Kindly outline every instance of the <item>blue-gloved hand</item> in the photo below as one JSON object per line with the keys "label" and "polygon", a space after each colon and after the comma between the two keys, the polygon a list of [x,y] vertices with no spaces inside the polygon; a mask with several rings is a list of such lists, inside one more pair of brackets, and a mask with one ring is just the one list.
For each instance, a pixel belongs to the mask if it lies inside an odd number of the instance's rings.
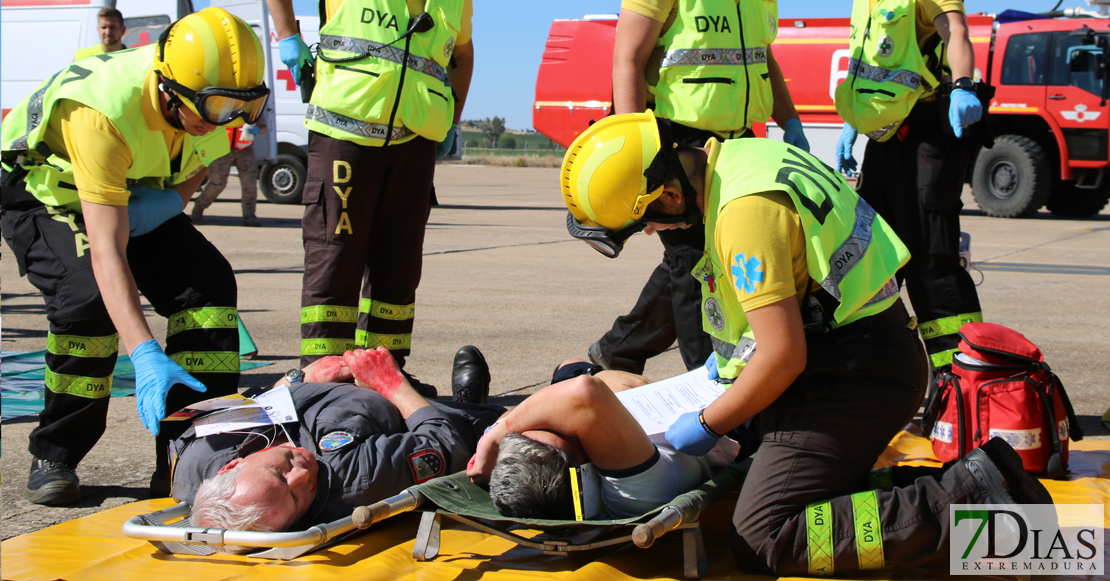
{"label": "blue-gloved hand", "polygon": [[449,129],[445,138],[445,139],[438,144],[436,156],[436,160],[441,160],[450,152],[455,140],[458,124],[453,124]]}
{"label": "blue-gloved hand", "polygon": [[246,127],[246,132],[249,134],[254,135],[258,134],[261,130],[259,126],[255,125],[250,125]]}
{"label": "blue-gloved hand", "polygon": [[800,148],[809,153],[810,149],[808,141],[804,134],[802,125],[799,119],[788,119],[784,125],[784,132],[783,141],[788,144]]}
{"label": "blue-gloved hand", "polygon": [[837,170],[842,173],[849,175],[857,169],[858,165],[852,154],[852,149],[858,134],[857,130],[853,128],[850,124],[845,123],[842,129],[842,132],[837,142],[836,148]]}
{"label": "blue-gloved hand", "polygon": [[961,138],[963,134],[963,128],[970,126],[982,117],[982,105],[975,93],[961,89],[955,89],[950,95],[949,121],[957,138]]}
{"label": "blue-gloved hand", "polygon": [[289,37],[279,40],[279,58],[291,71],[295,83],[299,88],[300,84],[300,69],[304,64],[312,59],[310,51],[308,47],[298,33]]}
{"label": "blue-gloved hand", "polygon": [[140,236],[150,232],[163,224],[170,219],[184,211],[183,200],[176,190],[170,189],[164,190],[141,185],[135,185],[130,188],[130,196],[128,202],[129,233],[131,237]]}
{"label": "blue-gloved hand", "polygon": [[707,376],[710,381],[714,381],[719,379],[718,364],[716,353],[711,353],[704,364],[704,367],[707,372]]}
{"label": "blue-gloved hand", "polygon": [[703,427],[699,418],[700,410],[682,414],[667,431],[665,437],[676,449],[689,455],[700,456],[707,454],[716,444],[719,438],[711,434]]}
{"label": "blue-gloved hand", "polygon": [[131,352],[130,357],[135,369],[136,397],[139,416],[144,426],[155,436],[159,433],[160,422],[166,415],[165,405],[168,392],[176,384],[182,384],[194,390],[202,393],[206,392],[206,387],[168,357],[164,353],[157,340],[151,339],[140,344]]}

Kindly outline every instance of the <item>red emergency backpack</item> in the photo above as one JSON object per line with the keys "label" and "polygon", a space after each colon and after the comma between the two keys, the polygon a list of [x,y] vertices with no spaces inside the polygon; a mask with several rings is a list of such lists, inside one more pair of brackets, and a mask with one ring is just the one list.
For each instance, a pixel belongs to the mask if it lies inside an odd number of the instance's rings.
{"label": "red emergency backpack", "polygon": [[1000,325],[989,323],[969,323],[961,326],[959,350],[953,358],[951,370],[937,376],[935,391],[924,416],[923,431],[931,437],[934,454],[943,462],[961,458],[971,450],[996,436],[1006,440],[1019,454],[1027,471],[1056,479],[1065,475],[1067,467],[1069,438],[1076,441],[1082,440],[1082,433],[1063,385],[1045,362],[1041,351],[1021,333]]}

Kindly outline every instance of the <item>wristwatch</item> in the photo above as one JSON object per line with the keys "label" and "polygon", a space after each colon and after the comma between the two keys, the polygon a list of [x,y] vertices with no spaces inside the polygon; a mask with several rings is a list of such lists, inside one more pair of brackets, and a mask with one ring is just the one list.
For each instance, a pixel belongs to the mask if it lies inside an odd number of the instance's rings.
{"label": "wristwatch", "polygon": [[968,77],[962,77],[955,80],[952,84],[954,89],[960,89],[972,92],[975,92],[976,82],[975,84],[974,80]]}
{"label": "wristwatch", "polygon": [[289,388],[304,382],[305,374],[303,370],[299,368],[294,368],[287,371],[279,381],[277,385],[283,385]]}

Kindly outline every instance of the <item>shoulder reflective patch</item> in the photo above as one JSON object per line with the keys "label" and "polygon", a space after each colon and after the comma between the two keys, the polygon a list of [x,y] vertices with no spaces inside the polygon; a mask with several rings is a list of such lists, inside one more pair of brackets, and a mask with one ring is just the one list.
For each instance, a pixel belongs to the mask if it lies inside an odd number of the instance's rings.
{"label": "shoulder reflective patch", "polygon": [[735,286],[740,290],[746,293],[753,293],[756,289],[755,285],[764,281],[765,273],[759,270],[763,263],[755,256],[748,258],[742,253],[733,256],[735,263],[731,268],[731,272],[735,280]]}
{"label": "shoulder reflective patch", "polygon": [[430,449],[426,449],[414,453],[408,456],[408,460],[413,476],[414,482],[418,484],[422,483],[439,476],[443,473],[445,467],[445,463],[442,456],[438,451]]}
{"label": "shoulder reflective patch", "polygon": [[335,431],[324,436],[318,443],[319,448],[323,451],[333,451],[344,447],[354,442],[354,437],[348,433],[343,431]]}

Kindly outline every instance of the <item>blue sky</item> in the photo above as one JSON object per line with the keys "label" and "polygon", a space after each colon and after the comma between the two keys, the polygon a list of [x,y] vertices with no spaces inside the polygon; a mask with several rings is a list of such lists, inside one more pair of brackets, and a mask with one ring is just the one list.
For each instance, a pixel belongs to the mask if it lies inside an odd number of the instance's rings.
{"label": "blue sky", "polygon": [[[476,59],[474,79],[462,118],[471,119],[499,116],[506,118],[506,126],[512,129],[526,129],[531,127],[531,107],[534,96],[534,83],[551,22],[558,18],[580,18],[587,14],[618,13],[620,0],[473,0],[475,11],[473,23]],[[852,0],[779,0],[780,17],[849,17]],[[1010,8],[1034,12],[1049,10],[1056,4],[1056,0],[966,0],[967,11],[994,13]],[[293,0],[296,14],[315,15],[318,4],[317,0]],[[1064,0],[1062,7],[1087,7],[1083,0]],[[194,6],[198,9],[208,5],[208,0],[194,0]]]}

